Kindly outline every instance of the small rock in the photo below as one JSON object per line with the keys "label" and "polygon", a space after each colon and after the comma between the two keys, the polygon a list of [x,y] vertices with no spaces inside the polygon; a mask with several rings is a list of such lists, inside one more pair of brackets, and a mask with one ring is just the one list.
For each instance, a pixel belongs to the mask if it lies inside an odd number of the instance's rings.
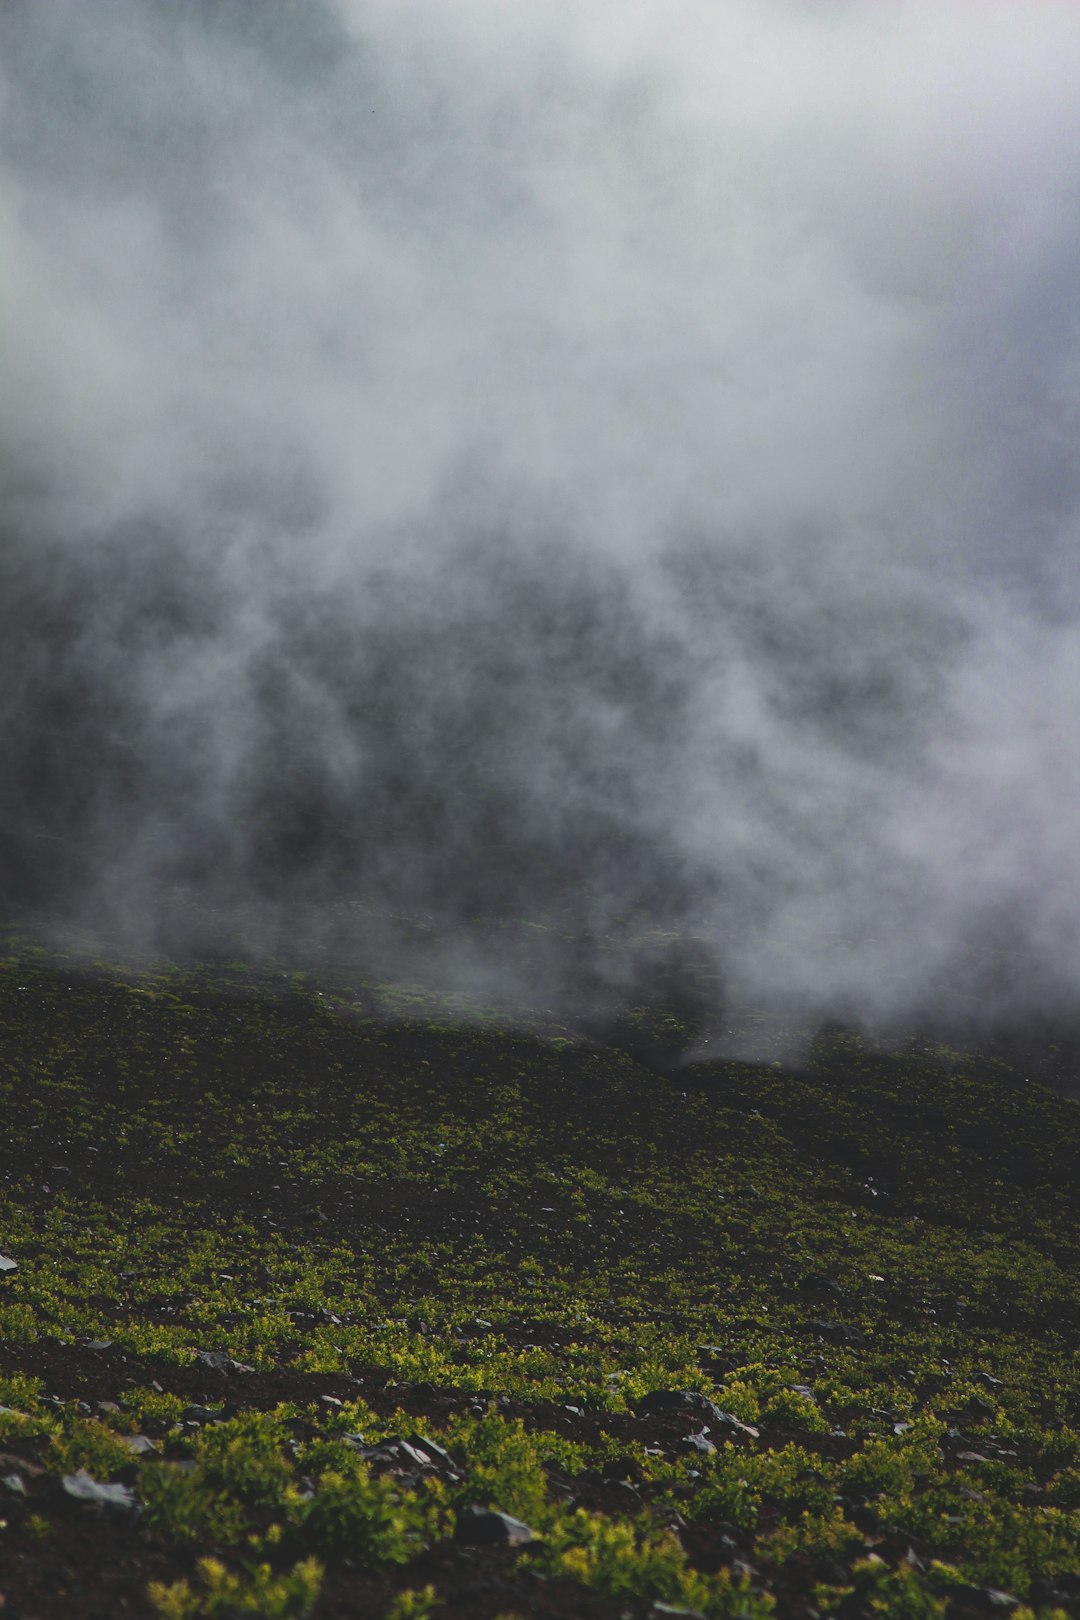
{"label": "small rock", "polygon": [[535,1532],[521,1521],[497,1510],[490,1510],[474,1504],[466,1507],[459,1512],[455,1530],[455,1541],[471,1545],[504,1545],[515,1546],[524,1545],[535,1539]]}
{"label": "small rock", "polygon": [[107,1350],[112,1347],[113,1341],[109,1340],[90,1340],[85,1343],[83,1347],[86,1351],[101,1352]]}
{"label": "small rock", "polygon": [[226,1351],[195,1351],[196,1361],[208,1369],[223,1374],[249,1374],[254,1372],[254,1368],[233,1358]]}
{"label": "small rock", "polygon": [[820,1298],[826,1294],[842,1297],[845,1292],[843,1284],[835,1277],[822,1273],[810,1273],[800,1279],[798,1286],[800,1293],[809,1298]]}
{"label": "small rock", "polygon": [[393,1438],[381,1441],[362,1445],[359,1449],[363,1458],[366,1462],[392,1464],[397,1463],[400,1459],[397,1441]]}
{"label": "small rock", "polygon": [[16,1269],[18,1262],[5,1255],[0,1254],[0,1273],[8,1273]]}
{"label": "small rock", "polygon": [[82,1468],[75,1473],[62,1476],[62,1487],[67,1494],[76,1500],[105,1507],[112,1507],[127,1511],[135,1511],[139,1505],[134,1491],[127,1485],[101,1482],[95,1480]]}
{"label": "small rock", "polygon": [[758,1427],[744,1422],[731,1413],[723,1411],[719,1411],[714,1419],[715,1427],[725,1432],[728,1438],[737,1437],[744,1437],[750,1439],[758,1439],[760,1432]]}
{"label": "small rock", "polygon": [[23,1496],[27,1495],[26,1486],[20,1474],[11,1473],[0,1477],[0,1485],[9,1493],[18,1496]]}
{"label": "small rock", "polygon": [[808,1331],[812,1331],[819,1336],[840,1344],[860,1345],[865,1343],[866,1336],[860,1328],[854,1326],[825,1319],[813,1318],[806,1322],[805,1327]]}
{"label": "small rock", "polygon": [[432,1465],[440,1466],[456,1474],[458,1469],[449,1453],[437,1443],[419,1434],[414,1434],[408,1437],[408,1442],[411,1447],[423,1454],[429,1459]]}
{"label": "small rock", "polygon": [[688,1390],[676,1391],[659,1390],[648,1393],[638,1404],[636,1409],[639,1416],[682,1414],[705,1420],[728,1438],[738,1435],[757,1439],[759,1432],[756,1427],[744,1423],[733,1414],[723,1411],[709,1398],[697,1391]]}
{"label": "small rock", "polygon": [[692,1450],[702,1455],[711,1455],[716,1453],[717,1447],[708,1439],[704,1433],[697,1433],[687,1436],[681,1443],[683,1449]]}
{"label": "small rock", "polygon": [[699,1391],[687,1390],[654,1390],[646,1394],[637,1404],[636,1410],[639,1416],[679,1414],[690,1414],[711,1420],[720,1419],[721,1413],[716,1403]]}
{"label": "small rock", "polygon": [[122,1437],[125,1444],[135,1455],[144,1455],[156,1453],[159,1447],[148,1436],[141,1434]]}
{"label": "small rock", "polygon": [[688,1620],[705,1620],[704,1614],[700,1611],[667,1603],[661,1600],[654,1600],[650,1613],[655,1616],[681,1616]]}
{"label": "small rock", "polygon": [[422,1469],[428,1469],[432,1467],[432,1463],[427,1455],[414,1446],[407,1439],[399,1439],[398,1448],[404,1461]]}
{"label": "small rock", "polygon": [[232,1358],[224,1351],[207,1351],[197,1350],[194,1355],[199,1364],[210,1370],[224,1374],[230,1370]]}

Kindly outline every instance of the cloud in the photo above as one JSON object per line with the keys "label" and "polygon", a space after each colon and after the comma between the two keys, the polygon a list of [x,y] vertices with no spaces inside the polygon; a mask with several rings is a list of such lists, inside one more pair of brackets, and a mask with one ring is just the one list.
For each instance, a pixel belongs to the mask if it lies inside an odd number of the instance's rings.
{"label": "cloud", "polygon": [[1079,12],[1057,5],[554,3],[523,7],[333,0],[171,5],[162,0],[12,0],[0,16],[5,401],[0,431],[5,528],[0,595],[9,678],[0,702],[6,781],[1,803],[8,895],[147,940],[181,940],[195,907],[203,930],[324,938],[379,915],[418,918],[471,973],[510,972],[490,930],[526,918],[587,941],[612,970],[614,944],[667,928],[709,939],[739,995],[787,994],[897,1016],[974,982],[975,943],[1004,928],[1018,1002],[1057,992],[1080,963],[1080,896],[1071,880],[1080,606],[1071,566],[1077,533]]}

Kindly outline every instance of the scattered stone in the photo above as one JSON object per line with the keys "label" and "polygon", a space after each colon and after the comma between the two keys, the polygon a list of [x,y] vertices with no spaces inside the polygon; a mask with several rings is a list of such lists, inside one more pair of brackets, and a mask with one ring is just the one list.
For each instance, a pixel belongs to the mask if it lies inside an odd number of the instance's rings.
{"label": "scattered stone", "polygon": [[812,1331],[819,1336],[840,1344],[860,1345],[866,1343],[866,1336],[861,1329],[854,1326],[825,1319],[811,1318],[804,1325],[806,1331]]}
{"label": "scattered stone", "polygon": [[391,1436],[370,1444],[364,1444],[362,1436],[345,1436],[367,1463],[395,1468],[430,1470],[444,1465],[458,1478],[458,1472],[446,1453],[432,1444],[417,1437],[406,1439],[400,1436]]}
{"label": "scattered stone", "polygon": [[233,1358],[226,1351],[204,1351],[196,1350],[195,1355],[196,1361],[206,1368],[224,1375],[231,1374],[248,1374],[254,1372],[254,1368]]}
{"label": "scattered stone", "polygon": [[705,1432],[688,1435],[681,1443],[683,1449],[695,1451],[702,1455],[711,1455],[716,1453],[717,1448],[712,1442],[708,1440]]}
{"label": "scattered stone", "polygon": [[460,1472],[451,1455],[439,1444],[421,1435],[415,1434],[408,1437],[408,1444],[430,1459],[432,1466],[440,1467],[456,1475]]}
{"label": "scattered stone", "polygon": [[720,1409],[712,1400],[699,1391],[687,1390],[656,1390],[647,1393],[637,1404],[636,1410],[639,1416],[679,1414],[689,1414],[711,1420],[721,1418]]}
{"label": "scattered stone", "polygon": [[86,1351],[102,1352],[111,1348],[114,1342],[110,1340],[90,1340],[85,1343],[83,1347]]}
{"label": "scattered stone", "polygon": [[0,1485],[9,1493],[18,1496],[26,1496],[26,1486],[21,1476],[17,1473],[11,1473],[0,1477]]}
{"label": "scattered stone", "polygon": [[742,1437],[749,1439],[759,1439],[760,1431],[757,1426],[745,1423],[732,1413],[724,1411],[717,1411],[714,1421],[715,1428],[723,1432],[727,1438]]}
{"label": "scattered stone", "polygon": [[703,1420],[729,1438],[739,1436],[756,1439],[760,1432],[755,1426],[744,1423],[731,1413],[722,1411],[712,1400],[700,1392],[689,1390],[676,1391],[658,1390],[649,1393],[638,1402],[636,1410],[639,1416],[680,1414]]}
{"label": "scattered stone", "polygon": [[800,1279],[798,1285],[799,1291],[807,1298],[819,1297],[828,1294],[843,1298],[845,1291],[843,1284],[833,1276],[821,1273],[810,1273]]}
{"label": "scattered stone", "polygon": [[398,1443],[398,1448],[405,1462],[413,1464],[423,1469],[430,1469],[433,1465],[428,1456],[405,1439],[400,1439]]}
{"label": "scattered stone", "polygon": [[521,1521],[507,1514],[474,1504],[465,1507],[458,1513],[455,1531],[455,1541],[469,1545],[490,1545],[517,1546],[524,1545],[536,1539],[536,1533]]}
{"label": "scattered stone", "polygon": [[224,1417],[224,1408],[211,1408],[197,1404],[193,1404],[186,1407],[182,1414],[182,1420],[190,1422],[205,1423],[221,1421]]}
{"label": "scattered stone", "polygon": [[135,1511],[138,1507],[138,1501],[135,1493],[129,1486],[117,1483],[105,1483],[94,1480],[84,1468],[74,1473],[62,1476],[62,1488],[69,1496],[79,1501],[98,1506],[115,1508],[125,1511]]}
{"label": "scattered stone", "polygon": [[17,1269],[17,1262],[9,1257],[5,1255],[0,1254],[0,1274],[5,1274]]}
{"label": "scattered stone", "polygon": [[365,1462],[381,1465],[396,1465],[400,1463],[401,1457],[396,1439],[392,1437],[387,1439],[369,1444],[362,1444],[358,1449]]}
{"label": "scattered stone", "polygon": [[196,1360],[207,1369],[225,1374],[230,1370],[232,1358],[225,1351],[203,1351],[199,1350],[195,1352]]}
{"label": "scattered stone", "polygon": [[685,1620],[705,1620],[704,1614],[700,1611],[667,1603],[661,1600],[654,1600],[650,1613],[654,1616],[678,1616],[685,1617]]}
{"label": "scattered stone", "polygon": [[144,1455],[157,1453],[158,1448],[154,1441],[147,1436],[141,1434],[122,1436],[125,1445],[136,1455]]}

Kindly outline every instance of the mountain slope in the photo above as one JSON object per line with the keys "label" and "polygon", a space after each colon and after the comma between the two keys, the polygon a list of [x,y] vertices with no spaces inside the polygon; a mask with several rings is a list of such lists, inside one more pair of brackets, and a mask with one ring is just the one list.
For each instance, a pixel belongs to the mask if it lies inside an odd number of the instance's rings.
{"label": "mountain slope", "polygon": [[[0,1251],[15,1263],[0,1280],[1,1593],[25,1620],[75,1613],[648,1616],[659,1602],[712,1615],[919,1615],[1080,1611],[1079,1108],[1000,1063],[925,1045],[886,1054],[841,1029],[821,1032],[800,1071],[725,1061],[657,1075],[619,1047],[472,1020],[405,986],[334,983],[232,967],[94,968],[13,942],[0,974],[4,1140]],[[520,1532],[472,1507],[513,1515],[534,1533]]]}

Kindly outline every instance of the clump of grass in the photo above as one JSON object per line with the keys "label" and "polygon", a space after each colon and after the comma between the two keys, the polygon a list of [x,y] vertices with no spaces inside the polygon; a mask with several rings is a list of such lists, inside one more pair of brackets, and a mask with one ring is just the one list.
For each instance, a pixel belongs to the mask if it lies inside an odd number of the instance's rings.
{"label": "clump of grass", "polygon": [[184,1580],[169,1585],[151,1582],[147,1593],[161,1620],[229,1620],[238,1615],[258,1616],[268,1620],[301,1620],[311,1612],[319,1596],[324,1570],[315,1558],[304,1559],[286,1573],[275,1573],[268,1564],[261,1564],[242,1572],[231,1572],[219,1559],[207,1557],[199,1561],[196,1586]]}

